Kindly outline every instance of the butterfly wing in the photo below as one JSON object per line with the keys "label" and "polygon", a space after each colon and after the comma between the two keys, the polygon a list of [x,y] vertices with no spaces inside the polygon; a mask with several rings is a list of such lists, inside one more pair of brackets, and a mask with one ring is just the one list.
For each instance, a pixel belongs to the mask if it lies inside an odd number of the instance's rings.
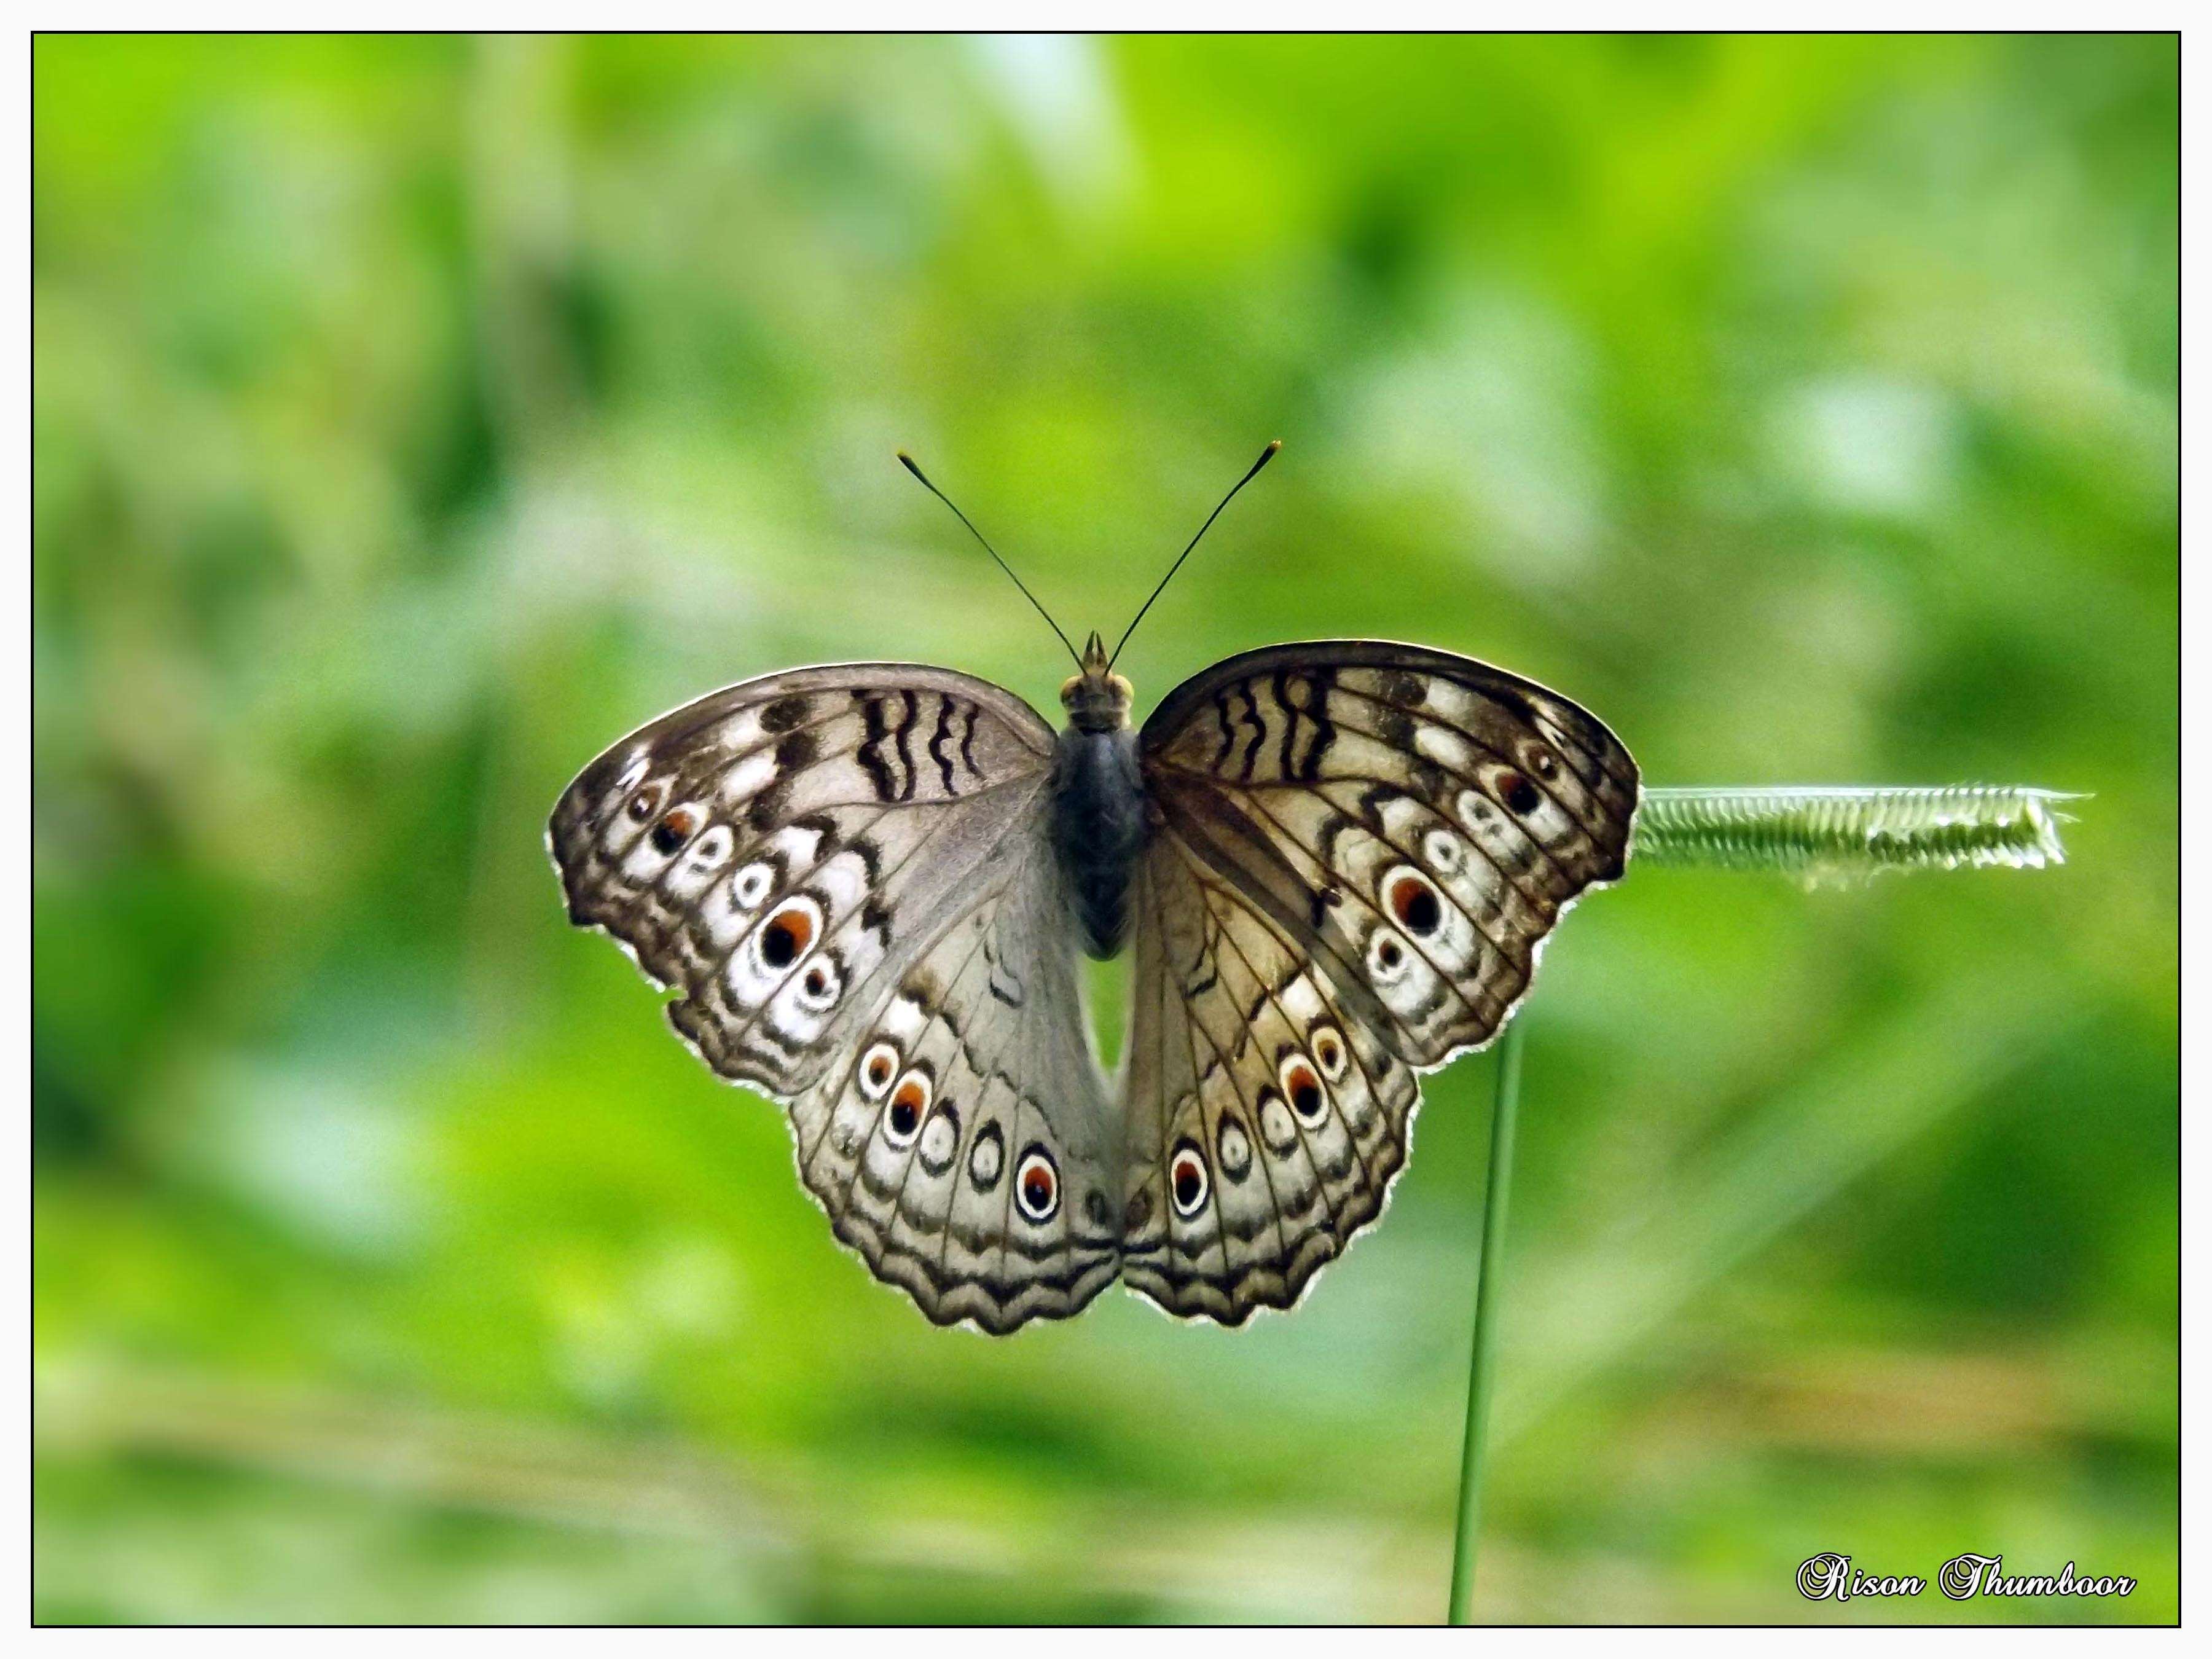
{"label": "butterfly wing", "polygon": [[1232,658],[1176,690],[1145,725],[1139,746],[1155,825],[1139,881],[1137,975],[1129,1053],[1124,1268],[1130,1282],[1173,1311],[1238,1322],[1257,1306],[1285,1306],[1381,1207],[1406,1154],[1420,1073],[1490,1040],[1528,990],[1545,939],[1575,898],[1621,874],[1640,784],[1626,750],[1588,712],[1540,686],[1471,659],[1416,647],[1348,641],[1273,647]]}
{"label": "butterfly wing", "polygon": [[574,922],[612,936],[657,985],[679,992],[666,1009],[672,1026],[714,1070],[788,1104],[802,1178],[874,1273],[908,1291],[932,1316],[1008,1328],[1035,1315],[1073,1312],[1114,1276],[1117,1250],[1093,1221],[1119,1149],[1101,1133],[1108,1111],[1083,1017],[1072,923],[1056,911],[1044,841],[1053,732],[1024,702],[981,680],[915,665],[848,665],[777,674],[715,692],[639,730],[587,766],[556,805],[547,839]]}

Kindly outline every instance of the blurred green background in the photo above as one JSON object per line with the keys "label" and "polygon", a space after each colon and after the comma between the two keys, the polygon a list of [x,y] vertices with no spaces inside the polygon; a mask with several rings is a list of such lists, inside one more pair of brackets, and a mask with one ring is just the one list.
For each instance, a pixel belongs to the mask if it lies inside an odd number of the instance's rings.
{"label": "blurred green background", "polygon": [[[672,1037],[628,963],[566,925],[539,836],[554,796],[603,745],[674,702],[780,665],[864,656],[941,661],[1052,702],[1065,662],[1020,598],[890,459],[911,446],[1075,632],[1115,629],[1262,440],[1286,441],[1130,647],[1140,705],[1231,650],[1324,633],[1411,638],[1491,658],[1559,687],[1615,726],[1656,783],[2021,781],[2087,792],[2062,871],[1909,877],[1810,896],[1780,880],[1646,870],[1574,915],[1534,1004],[1479,1610],[1493,1620],[2172,1619],[2177,1611],[2177,47],[2172,39],[754,40],[41,37],[34,47],[36,1604],[44,1620],[1437,1619],[1443,1608],[1491,1062],[1437,1077],[1393,1213],[1294,1312],[1237,1332],[1175,1325],[1127,1295],[1005,1342],[934,1329],[832,1244],[770,1104],[716,1083]],[[1923,1575],[1962,1550],[2140,1577],[2124,1603],[1805,1603],[1792,1573],[1817,1551]]]}

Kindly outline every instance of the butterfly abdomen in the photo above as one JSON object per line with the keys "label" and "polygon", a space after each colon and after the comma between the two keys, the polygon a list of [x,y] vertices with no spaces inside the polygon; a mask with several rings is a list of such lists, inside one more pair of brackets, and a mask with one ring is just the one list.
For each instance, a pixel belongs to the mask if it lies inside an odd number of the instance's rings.
{"label": "butterfly abdomen", "polygon": [[1070,726],[1059,738],[1052,787],[1052,836],[1066,890],[1087,953],[1102,961],[1118,954],[1130,926],[1129,895],[1146,838],[1146,806],[1134,733],[1127,729],[1089,731]]}

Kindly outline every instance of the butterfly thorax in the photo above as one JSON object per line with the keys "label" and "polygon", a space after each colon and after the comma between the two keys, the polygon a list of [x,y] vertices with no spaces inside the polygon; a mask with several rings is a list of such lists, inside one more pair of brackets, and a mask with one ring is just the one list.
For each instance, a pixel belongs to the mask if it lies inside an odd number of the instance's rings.
{"label": "butterfly thorax", "polygon": [[1129,894],[1146,841],[1146,818],[1136,737],[1127,723],[1133,693],[1127,680],[1110,672],[1098,636],[1094,632],[1085,649],[1082,672],[1062,685],[1061,700],[1070,721],[1058,739],[1052,786],[1052,836],[1085,950],[1096,958],[1108,959],[1118,952],[1130,928]]}

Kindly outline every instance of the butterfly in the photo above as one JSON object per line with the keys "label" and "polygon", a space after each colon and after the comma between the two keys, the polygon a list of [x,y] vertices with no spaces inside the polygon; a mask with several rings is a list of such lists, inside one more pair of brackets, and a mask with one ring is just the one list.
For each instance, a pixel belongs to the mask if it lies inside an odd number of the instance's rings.
{"label": "butterfly", "polygon": [[[1094,631],[1062,690],[1060,731],[1008,690],[948,669],[891,661],[801,668],[730,685],[652,721],[592,760],[558,799],[547,841],[574,924],[609,933],[664,991],[669,1022],[711,1069],[787,1105],[799,1173],[842,1242],[934,1321],[998,1333],[1077,1313],[1117,1278],[1173,1314],[1240,1324],[1259,1308],[1285,1309],[1382,1210],[1407,1155],[1420,1075],[1491,1040],[1528,992],[1545,940],[1577,897],[1622,874],[1641,785],[1627,749],[1588,711],[1544,687],[1475,659],[1415,646],[1347,639],[1274,646],[1236,655],[1187,680],[1133,728],[1133,690]],[[1104,958],[1133,951],[1130,1024],[1119,1078],[1104,1074],[1091,1039],[1079,955]]]}

